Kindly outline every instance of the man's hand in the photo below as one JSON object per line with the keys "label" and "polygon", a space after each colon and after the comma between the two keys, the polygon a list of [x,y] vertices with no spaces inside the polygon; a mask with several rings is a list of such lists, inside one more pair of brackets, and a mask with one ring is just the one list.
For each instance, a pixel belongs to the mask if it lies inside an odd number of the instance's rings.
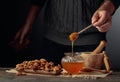
{"label": "man's hand", "polygon": [[13,41],[9,43],[11,44],[10,45],[14,47],[16,50],[17,51],[21,50],[23,48],[27,47],[27,46],[30,42],[28,35],[31,31],[32,30],[32,26],[34,22],[34,21],[36,18],[41,8],[39,6],[33,5],[31,7],[28,15],[24,25],[23,26],[16,34]]}
{"label": "man's hand", "polygon": [[21,28],[16,34],[13,40],[13,41],[10,42],[10,45],[16,49],[16,51],[18,51],[22,49],[22,48],[26,48],[30,42],[28,35],[30,33],[30,29],[29,29],[24,26],[24,27]]}
{"label": "man's hand", "polygon": [[101,32],[107,32],[110,28],[112,24],[112,16],[105,10],[97,10],[94,14],[92,18],[92,24]]}
{"label": "man's hand", "polygon": [[108,0],[105,0],[101,6],[100,6],[98,10],[96,10],[96,11],[93,15],[92,20],[92,24],[101,32],[107,32],[110,28],[112,24],[112,15],[115,10],[115,8],[112,2]]}

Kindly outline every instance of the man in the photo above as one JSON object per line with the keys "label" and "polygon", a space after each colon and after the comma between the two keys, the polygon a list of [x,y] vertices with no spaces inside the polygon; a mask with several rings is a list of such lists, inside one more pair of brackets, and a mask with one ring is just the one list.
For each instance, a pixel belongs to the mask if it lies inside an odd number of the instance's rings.
{"label": "man", "polygon": [[112,16],[116,10],[119,6],[119,4],[120,4],[118,0],[32,0],[31,7],[28,15],[24,25],[23,26],[17,33],[13,42],[17,47],[18,49],[26,46],[29,42],[29,41],[27,38],[28,35],[32,29],[32,25],[33,25],[35,20],[38,15],[39,11],[43,8],[45,8],[44,13],[43,22],[40,28],[41,28],[40,32],[43,37],[43,44],[41,50],[40,57],[43,57],[47,59],[47,60],[51,60],[55,62],[56,64],[59,63],[64,54],[64,52],[71,52],[71,42],[69,39],[69,37],[70,33],[79,31],[85,27],[92,23],[93,24],[93,28],[88,29],[88,30],[81,34],[80,34],[79,38],[75,41],[74,48],[74,52],[93,51],[91,50],[95,49],[101,40],[106,40],[106,33],[109,29],[111,25],[112,21]]}

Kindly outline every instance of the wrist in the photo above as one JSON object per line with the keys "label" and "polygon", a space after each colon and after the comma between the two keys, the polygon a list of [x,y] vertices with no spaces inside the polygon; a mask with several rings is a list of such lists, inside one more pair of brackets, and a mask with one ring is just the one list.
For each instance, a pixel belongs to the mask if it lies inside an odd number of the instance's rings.
{"label": "wrist", "polygon": [[105,0],[98,10],[105,10],[109,13],[110,13],[111,16],[114,12],[115,10],[115,7],[113,3],[109,0]]}

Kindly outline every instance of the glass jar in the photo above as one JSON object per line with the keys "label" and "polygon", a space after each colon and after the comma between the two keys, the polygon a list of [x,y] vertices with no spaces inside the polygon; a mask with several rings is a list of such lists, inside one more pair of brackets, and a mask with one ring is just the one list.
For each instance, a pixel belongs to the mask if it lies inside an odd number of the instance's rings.
{"label": "glass jar", "polygon": [[76,54],[75,52],[72,56],[72,53],[64,53],[65,56],[61,59],[61,64],[64,69],[70,74],[78,74],[83,67],[84,65],[84,60],[81,56],[81,53],[76,52]]}

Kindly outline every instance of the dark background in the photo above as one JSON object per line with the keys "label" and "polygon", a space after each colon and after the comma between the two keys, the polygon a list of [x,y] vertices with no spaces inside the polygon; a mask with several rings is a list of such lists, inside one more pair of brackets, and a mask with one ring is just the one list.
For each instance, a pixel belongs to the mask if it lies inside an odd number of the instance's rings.
{"label": "dark background", "polygon": [[[15,67],[16,64],[28,59],[33,59],[38,58],[38,54],[37,51],[39,51],[39,48],[35,46],[37,45],[38,46],[41,44],[36,44],[37,42],[41,43],[41,38],[37,38],[40,37],[40,36],[35,27],[36,27],[38,20],[37,20],[33,26],[33,34],[32,32],[31,37],[32,41],[28,47],[19,52],[16,52],[9,44],[9,43],[13,38],[15,35],[15,34],[24,23],[25,21],[25,19],[29,10],[28,10],[30,6],[30,0],[17,0],[13,2],[9,1],[6,2],[5,0],[1,3],[1,9],[0,20],[2,21],[0,27],[0,46],[0,67]],[[113,16],[113,22],[112,26],[110,30],[107,34],[107,39],[108,41],[106,50],[111,62],[112,68],[112,69],[116,70],[120,70],[120,37],[120,8],[118,8],[118,9],[114,15]],[[32,36],[34,35],[35,37]]]}

